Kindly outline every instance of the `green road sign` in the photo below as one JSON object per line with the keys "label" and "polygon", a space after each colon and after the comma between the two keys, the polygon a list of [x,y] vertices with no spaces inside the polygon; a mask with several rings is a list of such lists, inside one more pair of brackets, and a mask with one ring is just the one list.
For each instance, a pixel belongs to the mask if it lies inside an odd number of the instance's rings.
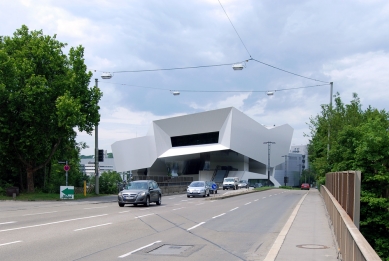
{"label": "green road sign", "polygon": [[74,199],[74,186],[60,186],[60,199]]}

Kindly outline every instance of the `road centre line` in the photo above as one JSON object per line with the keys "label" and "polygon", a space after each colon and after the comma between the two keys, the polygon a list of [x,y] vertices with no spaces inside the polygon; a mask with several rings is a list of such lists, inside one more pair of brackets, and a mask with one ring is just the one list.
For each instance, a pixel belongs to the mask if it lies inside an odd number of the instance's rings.
{"label": "road centre line", "polygon": [[74,230],[74,231],[78,231],[92,228],[103,226],[113,224],[111,223],[107,223],[105,224],[104,224],[93,226],[82,228]]}
{"label": "road centre line", "polygon": [[147,214],[142,216],[135,217],[136,219],[139,218],[146,217],[147,216],[154,215],[154,213],[149,213],[151,214]]}
{"label": "road centre line", "polygon": [[79,220],[87,219],[91,218],[100,217],[108,215],[109,214],[103,214],[99,215],[85,217],[72,219],[71,219],[59,221],[47,223],[35,225],[28,226],[22,227],[12,228],[10,229],[0,230],[0,232],[3,232],[17,230],[28,228],[38,227],[43,226],[49,225],[62,223]]}
{"label": "road centre line", "polygon": [[130,212],[130,210],[126,211],[119,212],[119,214]]}
{"label": "road centre line", "polygon": [[84,208],[85,210],[90,209],[94,209],[105,208],[108,206],[103,206],[101,207],[94,207],[88,208]]}
{"label": "road centre line", "polygon": [[206,222],[202,222],[186,230],[188,231],[193,229],[199,226],[200,226]]}
{"label": "road centre line", "polygon": [[139,210],[141,210],[141,211],[145,210],[149,210],[151,208],[144,208]]}
{"label": "road centre line", "polygon": [[206,203],[198,203],[200,204],[195,204],[197,205],[201,205]]}
{"label": "road centre line", "polygon": [[12,221],[8,222],[0,223],[0,225],[8,224],[15,223],[17,222],[15,221]]}
{"label": "road centre line", "polygon": [[55,213],[59,211],[54,211],[52,212],[46,212],[40,213],[28,214],[22,215],[25,216],[40,215],[44,214]]}
{"label": "road centre line", "polygon": [[9,244],[19,243],[23,241],[14,241],[12,242],[0,244],[0,246],[11,245]]}
{"label": "road centre line", "polygon": [[173,211],[176,210],[182,209],[186,207],[182,207],[182,208],[173,209]]}
{"label": "road centre line", "polygon": [[143,249],[153,245],[157,243],[163,242],[161,241],[156,241],[150,244],[137,249],[127,253],[118,257],[119,258],[123,258],[128,256],[131,255],[131,254]]}
{"label": "road centre line", "polygon": [[249,203],[243,204],[246,205],[251,204],[251,202],[247,202]]}
{"label": "road centre line", "polygon": [[257,199],[253,201],[258,201],[260,199]]}
{"label": "road centre line", "polygon": [[212,219],[225,215],[227,213],[223,213],[217,216],[212,217]]}
{"label": "road centre line", "polygon": [[263,199],[265,198],[267,197],[263,197]]}
{"label": "road centre line", "polygon": [[176,197],[172,197],[170,198],[166,198],[169,199],[174,199]]}
{"label": "road centre line", "polygon": [[239,208],[240,207],[237,207],[232,209],[229,211],[233,211]]}

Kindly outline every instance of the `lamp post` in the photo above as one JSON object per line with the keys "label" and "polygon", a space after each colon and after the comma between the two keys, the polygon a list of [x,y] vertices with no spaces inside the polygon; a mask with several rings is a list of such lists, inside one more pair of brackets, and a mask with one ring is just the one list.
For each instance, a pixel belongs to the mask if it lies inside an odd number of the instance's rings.
{"label": "lamp post", "polygon": [[[329,159],[330,143],[330,124],[329,113],[328,115],[328,134],[327,151],[327,160]],[[333,90],[333,82],[330,82],[330,101],[329,108],[329,112],[330,114],[332,110],[332,106]]]}
{"label": "lamp post", "polygon": [[281,156],[285,158],[285,167],[284,182],[285,186],[286,186],[288,182],[287,171],[287,159],[289,156],[287,155],[283,155],[285,156]]}
{"label": "lamp post", "polygon": [[267,141],[268,142],[263,142],[263,144],[268,144],[268,160],[267,171],[268,175],[267,182],[269,187],[270,185],[270,152],[271,144],[275,144],[275,142]]}
{"label": "lamp post", "polygon": [[[99,192],[99,173],[98,168],[99,170],[98,152],[98,123],[96,123],[95,128],[95,192],[98,196]],[[96,89],[98,86],[98,80],[96,77],[95,81]]]}

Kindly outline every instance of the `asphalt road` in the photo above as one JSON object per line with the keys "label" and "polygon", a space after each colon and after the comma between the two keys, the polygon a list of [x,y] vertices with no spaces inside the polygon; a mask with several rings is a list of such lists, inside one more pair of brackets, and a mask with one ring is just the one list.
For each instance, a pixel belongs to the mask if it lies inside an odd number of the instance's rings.
{"label": "asphalt road", "polygon": [[[188,198],[184,195],[164,196],[160,207],[153,204],[149,207],[127,205],[121,209],[116,202],[103,203],[70,201],[62,202],[24,202],[0,201],[0,257],[1,261],[16,260],[40,261],[45,260],[184,260],[263,260],[272,244],[295,206],[306,192],[275,189],[266,191],[241,195],[220,200],[212,200],[213,194],[208,198]],[[220,194],[228,191],[219,191]]]}

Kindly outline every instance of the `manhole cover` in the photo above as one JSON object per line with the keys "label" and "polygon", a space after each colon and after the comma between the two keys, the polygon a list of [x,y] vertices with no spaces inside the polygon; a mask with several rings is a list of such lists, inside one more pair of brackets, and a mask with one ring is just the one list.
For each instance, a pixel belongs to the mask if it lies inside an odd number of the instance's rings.
{"label": "manhole cover", "polygon": [[163,245],[149,252],[148,253],[148,254],[161,255],[179,255],[183,253],[185,251],[193,247],[192,245]]}
{"label": "manhole cover", "polygon": [[303,244],[301,245],[297,245],[298,248],[311,249],[325,249],[329,248],[328,246],[313,244]]}

